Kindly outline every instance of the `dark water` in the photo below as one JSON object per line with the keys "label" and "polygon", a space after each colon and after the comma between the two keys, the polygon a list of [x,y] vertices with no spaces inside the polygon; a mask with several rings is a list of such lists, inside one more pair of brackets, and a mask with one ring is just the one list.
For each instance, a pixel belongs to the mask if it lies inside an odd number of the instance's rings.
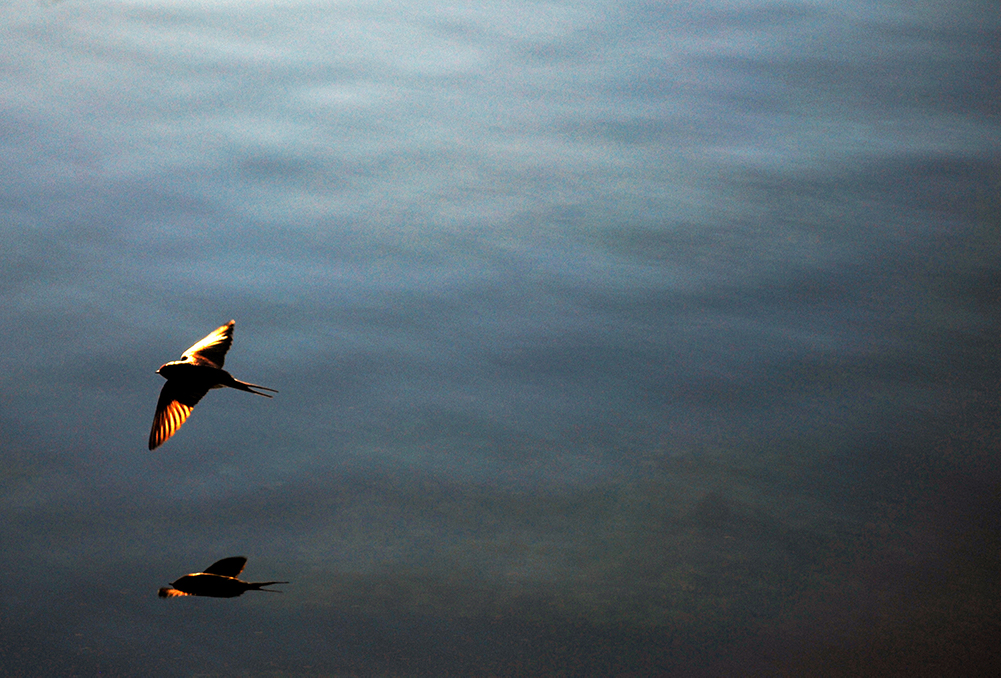
{"label": "dark water", "polygon": [[[712,2],[708,3],[112,3],[71,0],[54,4],[14,3],[3,8],[0,320],[0,675],[341,676],[978,675],[996,654],[999,606],[999,204],[998,9],[991,3]],[[280,389],[273,401],[229,390],[210,392],[177,435],[151,454],[145,445],[161,381],[156,368],[232,317],[238,324],[226,365],[236,377]],[[239,599],[157,599],[158,587],[234,554],[248,557],[247,580],[289,579],[281,595],[250,592]]]}

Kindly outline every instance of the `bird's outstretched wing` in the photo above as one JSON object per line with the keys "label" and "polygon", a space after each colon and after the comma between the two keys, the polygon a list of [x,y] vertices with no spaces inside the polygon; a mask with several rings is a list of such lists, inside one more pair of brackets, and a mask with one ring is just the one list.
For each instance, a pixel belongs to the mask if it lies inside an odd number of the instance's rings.
{"label": "bird's outstretched wing", "polygon": [[158,592],[158,596],[162,598],[186,596],[193,595],[176,589],[167,587],[161,587]]}
{"label": "bird's outstretched wing", "polygon": [[236,578],[243,570],[248,560],[244,557],[228,557],[214,563],[205,569],[204,573]]}
{"label": "bird's outstretched wing", "polygon": [[218,328],[200,341],[185,351],[182,355],[182,360],[187,359],[194,364],[200,364],[218,368],[223,368],[226,353],[232,344],[235,321],[231,320],[230,322]]}
{"label": "bird's outstretched wing", "polygon": [[189,385],[181,386],[169,379],[162,389],[158,401],[149,439],[149,449],[152,450],[161,445],[175,433],[187,419],[194,407],[207,392],[208,388],[193,388]]}

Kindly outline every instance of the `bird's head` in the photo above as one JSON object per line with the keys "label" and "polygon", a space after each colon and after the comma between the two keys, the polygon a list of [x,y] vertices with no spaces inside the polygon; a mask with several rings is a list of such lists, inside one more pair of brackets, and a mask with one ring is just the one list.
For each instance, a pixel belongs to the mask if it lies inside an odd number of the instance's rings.
{"label": "bird's head", "polygon": [[178,366],[185,361],[172,361],[162,365],[156,372],[166,379],[170,379],[172,375]]}

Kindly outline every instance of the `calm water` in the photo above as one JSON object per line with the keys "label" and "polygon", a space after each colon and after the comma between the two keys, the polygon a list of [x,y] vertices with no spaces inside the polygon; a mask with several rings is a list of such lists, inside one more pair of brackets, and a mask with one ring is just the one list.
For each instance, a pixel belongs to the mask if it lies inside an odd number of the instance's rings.
{"label": "calm water", "polygon": [[[676,2],[115,2],[68,0],[54,4],[16,1],[1,8],[0,223],[0,675],[312,676],[317,675],[973,675],[994,651],[999,625],[999,200],[998,11],[991,2]],[[145,444],[162,380],[154,370],[231,317],[238,323],[226,366],[239,378],[280,389],[273,401],[229,390],[210,392],[177,435],[151,454]],[[247,580],[289,579],[281,595],[252,592],[238,599],[157,599],[158,587],[234,554],[248,556]]]}

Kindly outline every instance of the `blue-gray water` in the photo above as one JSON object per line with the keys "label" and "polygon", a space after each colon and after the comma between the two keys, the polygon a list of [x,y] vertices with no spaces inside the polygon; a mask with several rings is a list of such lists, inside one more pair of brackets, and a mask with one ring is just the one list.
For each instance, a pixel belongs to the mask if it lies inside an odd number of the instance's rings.
{"label": "blue-gray water", "polygon": [[[974,675],[993,654],[1000,629],[999,308],[1001,197],[998,12],[996,2],[725,1],[687,2],[134,2],[17,0],[0,8],[0,239],[0,675],[307,676]],[[238,323],[226,366],[239,378],[281,390],[272,401],[227,389],[209,393],[177,435],[151,454],[145,444],[162,380],[154,370],[231,317]],[[249,593],[238,599],[157,599],[158,587],[233,554],[248,556],[248,580],[289,579],[281,594]]]}

